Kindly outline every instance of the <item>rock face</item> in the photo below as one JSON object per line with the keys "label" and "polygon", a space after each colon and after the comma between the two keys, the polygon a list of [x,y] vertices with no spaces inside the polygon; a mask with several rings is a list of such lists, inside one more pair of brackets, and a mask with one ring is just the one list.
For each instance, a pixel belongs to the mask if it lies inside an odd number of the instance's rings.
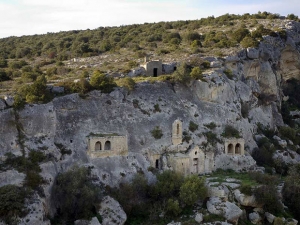
{"label": "rock face", "polygon": [[6,108],[6,105],[4,100],[0,98],[0,110],[2,110]]}
{"label": "rock face", "polygon": [[1,172],[0,173],[0,187],[7,185],[13,185],[22,186],[25,178],[25,174],[17,172],[16,170],[7,170],[9,171]]}
{"label": "rock face", "polygon": [[234,193],[235,198],[238,202],[240,205],[244,206],[248,206],[256,208],[258,208],[262,207],[262,205],[258,203],[253,195],[249,196],[246,195],[241,193],[240,190],[235,190]]}
{"label": "rock face", "polygon": [[104,197],[100,205],[99,215],[100,214],[102,218],[102,225],[122,225],[126,222],[127,218],[126,214],[118,202],[112,198],[108,196]]}
{"label": "rock face", "polygon": [[216,197],[211,197],[207,203],[207,208],[209,212],[209,213],[218,215],[222,216],[227,220],[230,222],[237,223],[237,222],[241,215],[242,217],[243,212],[240,208],[233,203],[226,201],[222,201],[220,198]]}

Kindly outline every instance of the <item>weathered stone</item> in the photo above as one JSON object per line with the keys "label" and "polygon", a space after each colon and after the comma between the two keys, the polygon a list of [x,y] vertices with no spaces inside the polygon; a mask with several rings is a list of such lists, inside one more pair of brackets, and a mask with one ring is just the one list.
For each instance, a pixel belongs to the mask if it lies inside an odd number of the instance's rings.
{"label": "weathered stone", "polygon": [[210,197],[209,201],[207,203],[207,208],[209,212],[209,213],[218,215],[222,216],[227,220],[230,222],[236,223],[243,212],[239,207],[232,203],[227,201],[223,202],[220,198],[216,197]]}
{"label": "weathered stone", "polygon": [[269,223],[272,224],[275,218],[276,217],[272,214],[267,212],[265,212],[265,216]]}
{"label": "weathered stone", "polygon": [[7,107],[4,100],[0,98],[0,110],[2,110],[6,108]]}
{"label": "weathered stone", "polygon": [[249,214],[249,219],[251,222],[251,223],[255,224],[259,224],[262,220],[261,216],[256,212],[253,212]]}
{"label": "weathered stone", "polygon": [[138,67],[138,68],[131,70],[128,74],[129,77],[134,77],[144,75],[146,74],[146,71],[144,67]]}
{"label": "weathered stone", "polygon": [[260,207],[263,205],[258,203],[253,195],[249,196],[241,193],[240,190],[234,190],[234,195],[236,200],[237,200],[240,205],[245,206],[256,207]]}
{"label": "weathered stone", "polygon": [[247,48],[247,57],[251,59],[257,59],[259,57],[259,53],[258,49],[254,48]]}
{"label": "weathered stone", "polygon": [[287,219],[286,218],[285,224],[288,225],[297,225],[298,223],[298,221],[294,219],[289,219],[291,218]]}
{"label": "weathered stone", "polygon": [[0,172],[0,187],[2,186],[9,185],[13,185],[22,186],[25,178],[26,177],[24,173],[19,173],[18,171],[14,170],[6,170],[8,171]]}
{"label": "weathered stone", "polygon": [[201,223],[203,220],[203,214],[201,213],[197,213],[195,217],[195,221],[198,223]]}
{"label": "weathered stone", "polygon": [[126,214],[118,202],[109,196],[105,196],[107,197],[104,197],[100,205],[99,214],[101,215],[102,219],[102,224],[105,225],[122,225],[126,222],[127,218],[127,216]]}
{"label": "weathered stone", "polygon": [[53,93],[61,94],[64,93],[64,87],[60,86],[53,86],[51,90],[52,94]]}
{"label": "weathered stone", "polygon": [[11,107],[12,105],[13,107],[14,102],[14,98],[11,96],[5,96],[4,99],[7,105]]}

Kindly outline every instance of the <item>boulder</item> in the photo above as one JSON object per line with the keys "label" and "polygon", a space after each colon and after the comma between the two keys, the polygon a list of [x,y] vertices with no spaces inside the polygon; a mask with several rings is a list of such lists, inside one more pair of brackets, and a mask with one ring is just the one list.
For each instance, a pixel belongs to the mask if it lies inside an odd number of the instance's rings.
{"label": "boulder", "polygon": [[64,87],[60,86],[53,86],[51,90],[52,94],[53,93],[61,94],[64,93]]}
{"label": "boulder", "polygon": [[287,219],[285,224],[288,225],[297,225],[298,223],[298,221],[294,219],[288,218],[290,219]]}
{"label": "boulder", "polygon": [[181,222],[175,222],[173,221],[167,224],[168,225],[181,225]]}
{"label": "boulder", "polygon": [[74,223],[74,225],[101,225],[101,224],[97,218],[98,217],[93,217],[90,221],[86,220],[76,220]]}
{"label": "boulder", "polygon": [[102,224],[105,225],[122,225],[126,222],[127,218],[127,216],[126,214],[119,203],[115,200],[109,196],[105,196],[107,197],[104,197],[100,205],[99,214],[101,215],[102,219]]}
{"label": "boulder", "polygon": [[265,212],[265,216],[267,220],[270,224],[272,224],[275,218],[276,217],[272,214],[267,212]]}
{"label": "boulder", "polygon": [[14,98],[11,96],[5,96],[4,99],[7,105],[11,107],[12,105],[13,107],[14,102]]}
{"label": "boulder", "polygon": [[203,214],[201,213],[197,213],[195,217],[195,221],[198,223],[201,223],[203,220]]}
{"label": "boulder", "polygon": [[249,214],[249,220],[252,222],[250,223],[256,224],[260,223],[262,220],[261,216],[256,212],[253,212]]}
{"label": "boulder", "polygon": [[2,110],[6,108],[7,107],[4,100],[0,98],[0,110]]}
{"label": "boulder", "polygon": [[217,197],[210,197],[209,201],[207,203],[207,208],[209,212],[209,213],[218,215],[222,216],[227,220],[230,222],[237,223],[241,215],[242,217],[243,212],[238,206],[233,203],[226,201],[222,201],[221,198]]}
{"label": "boulder", "polygon": [[210,67],[213,68],[218,68],[222,67],[222,62],[218,61],[214,61],[210,63]]}
{"label": "boulder", "polygon": [[234,190],[234,196],[238,203],[243,206],[253,207],[257,207],[257,208],[262,206],[262,205],[258,203],[253,195],[249,196],[244,194],[240,192],[240,190],[236,189],[238,190]]}
{"label": "boulder", "polygon": [[251,59],[257,59],[259,56],[259,51],[255,48],[247,48],[247,57]]}
{"label": "boulder", "polygon": [[129,77],[137,77],[135,76],[145,75],[146,73],[146,71],[144,67],[139,67],[137,68],[136,68],[130,71],[128,74]]}

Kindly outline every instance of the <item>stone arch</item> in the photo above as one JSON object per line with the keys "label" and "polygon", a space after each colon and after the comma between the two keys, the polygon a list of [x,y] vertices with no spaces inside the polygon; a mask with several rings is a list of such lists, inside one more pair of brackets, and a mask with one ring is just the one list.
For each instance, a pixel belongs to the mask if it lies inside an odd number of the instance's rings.
{"label": "stone arch", "polygon": [[240,155],[241,153],[241,147],[240,143],[237,143],[235,147],[235,154],[236,154]]}
{"label": "stone arch", "polygon": [[99,141],[98,140],[95,144],[95,151],[99,151],[102,150],[101,142]]}
{"label": "stone arch", "polygon": [[230,143],[228,146],[228,154],[234,154],[234,148],[233,144]]}
{"label": "stone arch", "polygon": [[104,150],[111,150],[111,142],[110,141],[106,141],[104,146]]}

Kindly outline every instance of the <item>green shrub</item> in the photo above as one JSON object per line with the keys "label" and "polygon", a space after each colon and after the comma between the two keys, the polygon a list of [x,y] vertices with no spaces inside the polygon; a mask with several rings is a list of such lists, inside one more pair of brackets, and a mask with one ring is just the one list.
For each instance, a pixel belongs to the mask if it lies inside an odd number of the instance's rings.
{"label": "green shrub", "polygon": [[204,200],[207,196],[207,189],[206,189],[204,180],[198,177],[200,176],[197,175],[190,175],[185,178],[183,183],[180,188],[180,192],[179,195],[180,199],[184,204],[188,206],[193,206],[199,199]]}
{"label": "green shrub", "polygon": [[135,87],[136,83],[132,78],[128,77],[124,78],[123,78],[119,80],[118,85],[122,87],[123,87],[129,91],[133,91]]}
{"label": "green shrub", "polygon": [[222,72],[225,72],[223,73],[227,75],[226,76],[230,79],[234,78],[233,77],[233,73],[230,69],[226,69]]}
{"label": "green shrub", "polygon": [[276,187],[273,185],[264,185],[257,187],[254,191],[254,195],[256,199],[260,204],[264,204],[263,209],[264,207],[264,210],[273,214],[279,214],[283,212],[283,207],[278,197]]}
{"label": "green shrub", "polygon": [[0,70],[0,82],[10,80],[10,78],[7,74],[5,70],[1,69]]}
{"label": "green shrub", "polygon": [[246,48],[251,47],[255,48],[259,46],[259,42],[255,39],[251,37],[248,37],[248,36],[244,38],[240,43],[243,48]]}
{"label": "green shrub", "polygon": [[72,223],[76,220],[81,219],[90,219],[96,212],[95,206],[100,203],[102,196],[100,187],[96,186],[92,181],[89,169],[85,168],[74,167],[68,171],[64,173],[59,174],[56,178],[54,183],[51,195],[51,200],[54,207],[56,208],[57,212],[56,216],[62,221],[67,224]]}
{"label": "green shrub", "polygon": [[193,79],[198,80],[200,79],[200,81],[203,77],[201,69],[198,67],[194,67],[190,73],[190,75]]}
{"label": "green shrub", "polygon": [[224,129],[224,132],[222,134],[223,137],[227,138],[236,137],[234,138],[239,138],[241,137],[238,130],[232,126],[230,125],[226,125]]}
{"label": "green shrub", "polygon": [[22,218],[28,214],[28,211],[26,211],[25,202],[26,198],[30,197],[31,193],[29,192],[24,188],[13,185],[8,185],[0,187],[0,220],[3,220],[5,223],[10,224],[15,224],[19,221],[17,221],[18,217]]}
{"label": "green shrub", "polygon": [[189,126],[189,130],[192,132],[196,131],[198,129],[198,125],[192,121],[190,121]]}
{"label": "green shrub", "polygon": [[187,143],[189,143],[190,139],[191,141],[191,136],[187,133],[189,132],[183,131],[183,137],[182,141],[184,142],[185,141]]}
{"label": "green shrub", "polygon": [[252,189],[251,185],[242,184],[240,188],[241,193],[245,194],[246,195],[250,195],[248,196],[252,195]]}
{"label": "green shrub", "polygon": [[287,126],[283,126],[279,128],[279,132],[282,138],[283,138],[287,140],[292,140],[293,142],[297,142],[297,139],[296,134],[297,134],[296,130],[295,130],[292,128]]}
{"label": "green shrub", "polygon": [[152,136],[156,139],[160,139],[163,135],[162,131],[159,126],[156,126],[151,132]]}
{"label": "green shrub", "polygon": [[154,112],[161,112],[161,108],[160,110],[159,104],[155,104],[154,107]]}
{"label": "green shrub", "polygon": [[212,130],[216,128],[218,126],[213,122],[212,122],[208,124],[204,124],[204,126]]}
{"label": "green shrub", "polygon": [[105,93],[109,93],[114,90],[112,89],[117,86],[115,82],[114,83],[114,78],[112,77],[107,76],[99,71],[100,70],[96,70],[91,77],[90,82],[93,88],[103,91]]}
{"label": "green shrub", "polygon": [[174,199],[168,199],[166,207],[166,211],[167,215],[174,217],[175,215],[175,217],[179,215],[180,214],[182,210],[179,204],[179,201]]}
{"label": "green shrub", "polygon": [[208,143],[212,145],[213,146],[214,146],[218,143],[216,142],[220,142],[220,141],[217,136],[218,135],[214,133],[211,131],[207,131],[209,132],[204,132],[203,134],[206,138]]}

